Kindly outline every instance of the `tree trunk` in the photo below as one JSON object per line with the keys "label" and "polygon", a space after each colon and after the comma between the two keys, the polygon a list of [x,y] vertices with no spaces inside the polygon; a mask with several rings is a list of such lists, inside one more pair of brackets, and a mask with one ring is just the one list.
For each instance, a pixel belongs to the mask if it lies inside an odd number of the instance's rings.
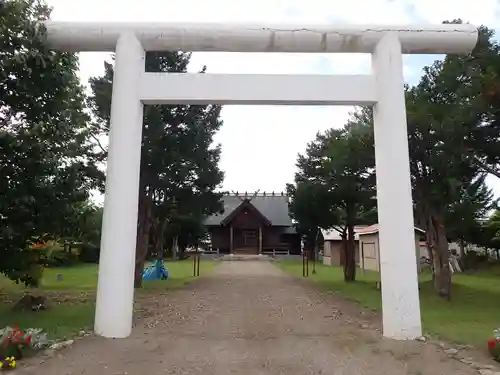
{"label": "tree trunk", "polygon": [[344,281],[349,282],[355,281],[356,270],[355,247],[354,230],[354,226],[351,222],[347,226],[347,239],[345,243]]}
{"label": "tree trunk", "polygon": [[138,222],[136,244],[136,259],[135,264],[134,287],[137,288],[142,288],[142,275],[147,254],[149,242],[149,235],[151,227],[151,202],[150,197],[146,194],[142,195],[142,191],[139,199],[138,218]]}
{"label": "tree trunk", "polygon": [[168,219],[165,219],[157,226],[156,231],[156,242],[155,244],[157,257],[160,261],[164,259],[165,250],[164,252],[164,240],[165,236],[164,235],[166,227],[168,223]]}
{"label": "tree trunk", "polygon": [[178,237],[176,236],[175,235],[173,239],[172,250],[172,259],[173,261],[177,260],[178,252]]}
{"label": "tree trunk", "polygon": [[178,246],[178,259],[183,260],[187,259],[186,256],[186,246],[184,245],[182,246]]}
{"label": "tree trunk", "polygon": [[463,239],[461,237],[458,242],[459,246],[459,254],[461,259],[463,259],[465,256],[465,243]]}
{"label": "tree trunk", "polygon": [[436,214],[429,214],[428,227],[433,240],[434,272],[434,288],[439,296],[448,300],[451,300],[451,272],[449,262],[449,258],[448,243],[442,218]]}
{"label": "tree trunk", "polygon": [[435,277],[434,250],[433,250],[435,246],[432,234],[432,232],[427,223],[426,226],[427,226],[426,235],[426,242],[429,258],[432,274],[432,280],[434,284]]}
{"label": "tree trunk", "polygon": [[465,243],[463,239],[461,237],[458,242],[459,246],[459,262],[460,266],[464,272],[466,269],[466,264],[465,259],[466,255],[465,248]]}
{"label": "tree trunk", "polygon": [[345,228],[342,233],[341,231],[340,233],[342,246],[341,247],[340,262],[344,270],[344,275],[345,273],[346,261],[347,241],[347,233]]}
{"label": "tree trunk", "polygon": [[319,228],[316,228],[316,233],[314,239],[314,241],[312,245],[311,250],[309,254],[310,255],[310,259],[308,259],[312,262],[315,262],[317,258],[315,257],[317,256],[316,254],[318,243],[319,232]]}
{"label": "tree trunk", "polygon": [[500,249],[496,249],[496,256],[497,260],[500,260]]}

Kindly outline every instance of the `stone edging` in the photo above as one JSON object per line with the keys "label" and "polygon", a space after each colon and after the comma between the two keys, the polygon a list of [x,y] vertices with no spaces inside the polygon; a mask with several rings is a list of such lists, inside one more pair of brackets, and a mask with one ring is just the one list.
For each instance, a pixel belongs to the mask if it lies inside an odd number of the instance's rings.
{"label": "stone edging", "polygon": [[417,341],[425,342],[435,346],[443,350],[445,354],[449,357],[462,363],[478,371],[478,374],[483,375],[500,375],[500,367],[490,364],[482,364],[474,361],[472,357],[465,356],[461,355],[460,351],[463,350],[471,349],[474,347],[467,345],[457,345],[453,348],[450,344],[446,344],[443,342],[437,341],[425,336],[420,336],[422,337],[417,338]]}

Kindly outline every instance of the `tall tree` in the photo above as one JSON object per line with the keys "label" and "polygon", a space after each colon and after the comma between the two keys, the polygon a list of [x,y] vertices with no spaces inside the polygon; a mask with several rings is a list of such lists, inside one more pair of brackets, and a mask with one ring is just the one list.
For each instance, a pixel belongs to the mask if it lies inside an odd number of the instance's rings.
{"label": "tall tree", "polygon": [[80,201],[75,203],[68,212],[64,219],[65,219],[62,232],[62,239],[67,241],[70,244],[74,242],[83,242],[96,247],[99,247],[100,237],[101,237],[102,215],[102,208],[90,200],[86,201]]}
{"label": "tall tree", "polygon": [[498,54],[497,48],[491,40],[491,33],[483,27],[480,31],[480,41],[472,53],[467,57],[448,56],[442,61],[436,61],[432,66],[424,68],[424,74],[418,85],[407,90],[407,106],[410,154],[410,161],[416,205],[417,215],[427,231],[427,239],[434,271],[434,284],[437,294],[447,299],[451,298],[451,275],[448,258],[448,237],[446,229],[446,218],[448,210],[457,202],[470,183],[485,171],[485,164],[478,161],[494,161],[484,156],[494,149],[493,145],[498,144],[498,134],[489,118],[491,106],[485,104],[483,90],[489,79],[489,64],[497,60],[493,57]]}
{"label": "tall tree", "polygon": [[[164,238],[160,233],[166,230],[173,213],[192,214],[196,217],[203,217],[221,209],[220,194],[215,192],[223,180],[223,174],[218,167],[220,155],[220,146],[213,147],[213,136],[223,124],[219,118],[221,107],[214,105],[203,106],[197,105],[151,105],[144,108],[144,119],[139,196],[139,211],[136,253],[136,288],[142,285],[142,272],[152,230],[156,231],[155,238]],[[113,66],[106,62],[104,76],[90,79],[93,95],[90,100],[94,115],[97,121],[94,127],[97,139],[109,130],[111,92]],[[191,56],[189,53],[175,52],[147,52],[146,57],[146,72],[185,72]],[[175,212],[171,209],[175,200]]]}
{"label": "tall tree", "polygon": [[316,258],[321,228],[328,228],[332,226],[336,213],[335,208],[328,202],[329,198],[328,191],[323,186],[312,181],[303,180],[300,176],[296,176],[295,184],[287,184],[286,188],[289,199],[289,207],[290,213],[297,231],[300,235],[306,251],[312,252],[313,256]]}
{"label": "tall tree", "polygon": [[[410,161],[414,191],[413,196],[416,203],[417,214],[420,222],[426,231],[427,241],[434,272],[434,285],[439,295],[449,299],[451,295],[451,274],[448,257],[448,241],[445,225],[445,215],[449,206],[457,200],[461,186],[475,177],[477,171],[453,149],[463,135],[457,128],[458,124],[453,115],[452,104],[446,102],[448,98],[440,90],[424,87],[437,80],[440,69],[440,63],[436,63],[432,68],[428,69],[419,87],[409,89],[407,102],[408,114]],[[453,134],[454,130],[458,130],[458,134]]]}
{"label": "tall tree", "polygon": [[[500,46],[495,37],[495,32],[482,25],[479,29],[478,43],[471,54],[464,56],[450,55],[446,57],[444,68],[451,74],[455,74],[458,82],[463,85],[461,93],[475,110],[470,115],[469,121],[475,122],[475,128],[471,129],[461,148],[465,157],[483,171],[500,178],[500,123]],[[461,23],[460,19],[452,22]]]}
{"label": "tall tree", "polygon": [[40,0],[6,0],[0,9],[0,216],[0,270],[12,279],[30,284],[37,284],[36,275],[41,274],[37,271],[30,275],[33,264],[38,262],[37,254],[30,252],[30,245],[44,237],[57,237],[63,234],[65,226],[64,219],[76,203],[86,201],[91,189],[97,187],[103,176],[93,165],[93,144],[89,141],[88,118],[84,111],[84,93],[77,76],[78,60],[74,54],[64,53],[49,50],[45,43],[44,29],[39,27],[39,22],[49,19],[50,9]]}
{"label": "tall tree", "polygon": [[498,207],[489,217],[483,224],[481,227],[483,236],[478,236],[480,240],[476,242],[478,245],[495,250],[496,255],[496,259],[500,260],[500,210]]}
{"label": "tall tree", "polygon": [[[297,191],[305,184],[310,184],[309,193],[303,196],[307,197],[313,195],[320,197],[322,202],[316,205],[311,205],[307,209],[319,212],[309,213],[310,218],[317,217],[314,224],[325,229],[334,228],[340,232],[343,239],[344,263],[344,275],[346,281],[354,281],[356,268],[354,232],[354,225],[360,223],[366,214],[374,212],[376,201],[374,170],[373,136],[370,128],[362,120],[368,110],[363,110],[353,115],[353,119],[343,129],[332,129],[322,134],[318,134],[315,140],[309,143],[305,155],[299,155],[297,166],[299,170],[296,176]],[[304,199],[302,205],[306,208],[308,202]],[[295,202],[296,208],[300,204]]]}
{"label": "tall tree", "polygon": [[486,172],[479,175],[476,179],[460,187],[456,201],[451,204],[445,215],[445,220],[448,230],[448,239],[457,241],[459,245],[461,259],[465,259],[465,243],[471,243],[476,238],[482,222],[486,219],[489,212],[496,207],[497,199],[494,199],[492,190],[485,184]]}

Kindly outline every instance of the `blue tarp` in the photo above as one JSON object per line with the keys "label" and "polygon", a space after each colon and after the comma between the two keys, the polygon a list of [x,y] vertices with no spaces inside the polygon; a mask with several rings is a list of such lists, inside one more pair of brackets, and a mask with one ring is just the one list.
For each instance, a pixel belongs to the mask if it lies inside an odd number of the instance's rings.
{"label": "blue tarp", "polygon": [[162,260],[156,260],[152,265],[148,267],[143,270],[143,280],[164,280],[169,279],[169,273],[167,269],[164,265]]}

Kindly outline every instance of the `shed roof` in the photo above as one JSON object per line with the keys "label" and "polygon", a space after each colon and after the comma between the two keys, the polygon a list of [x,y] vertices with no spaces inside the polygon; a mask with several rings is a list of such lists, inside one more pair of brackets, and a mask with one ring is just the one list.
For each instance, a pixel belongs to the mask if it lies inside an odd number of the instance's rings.
{"label": "shed roof", "polygon": [[234,194],[230,195],[225,195],[221,198],[224,208],[224,214],[217,214],[207,217],[205,221],[205,225],[210,226],[219,226],[224,219],[232,213],[235,209],[241,205],[243,199],[249,199],[249,203],[255,207],[260,213],[270,221],[273,226],[292,226],[293,224],[289,214],[288,197],[285,195],[277,194],[279,195],[265,194],[262,193],[255,196],[243,196]]}
{"label": "shed roof", "polygon": [[[335,229],[331,229],[327,230],[322,230],[322,234],[324,239],[324,241],[339,241],[342,239],[340,233],[340,232]],[[366,225],[359,225],[361,226],[356,226],[354,227],[355,235],[355,240],[359,240],[359,234],[363,229],[367,227]]]}
{"label": "shed roof", "polygon": [[[355,233],[355,240],[359,240],[359,236],[378,233],[379,229],[379,224],[374,224],[369,226],[365,225],[359,225],[354,227]],[[340,241],[341,239],[340,233],[334,229],[327,230],[321,230],[325,241]],[[425,231],[415,226],[415,231],[424,234]]]}
{"label": "shed roof", "polygon": [[[363,228],[359,233],[360,236],[363,235],[373,234],[378,233],[379,229],[379,224],[373,224],[373,225]],[[415,231],[420,233],[425,234],[425,231],[420,228],[416,227],[414,227]]]}

